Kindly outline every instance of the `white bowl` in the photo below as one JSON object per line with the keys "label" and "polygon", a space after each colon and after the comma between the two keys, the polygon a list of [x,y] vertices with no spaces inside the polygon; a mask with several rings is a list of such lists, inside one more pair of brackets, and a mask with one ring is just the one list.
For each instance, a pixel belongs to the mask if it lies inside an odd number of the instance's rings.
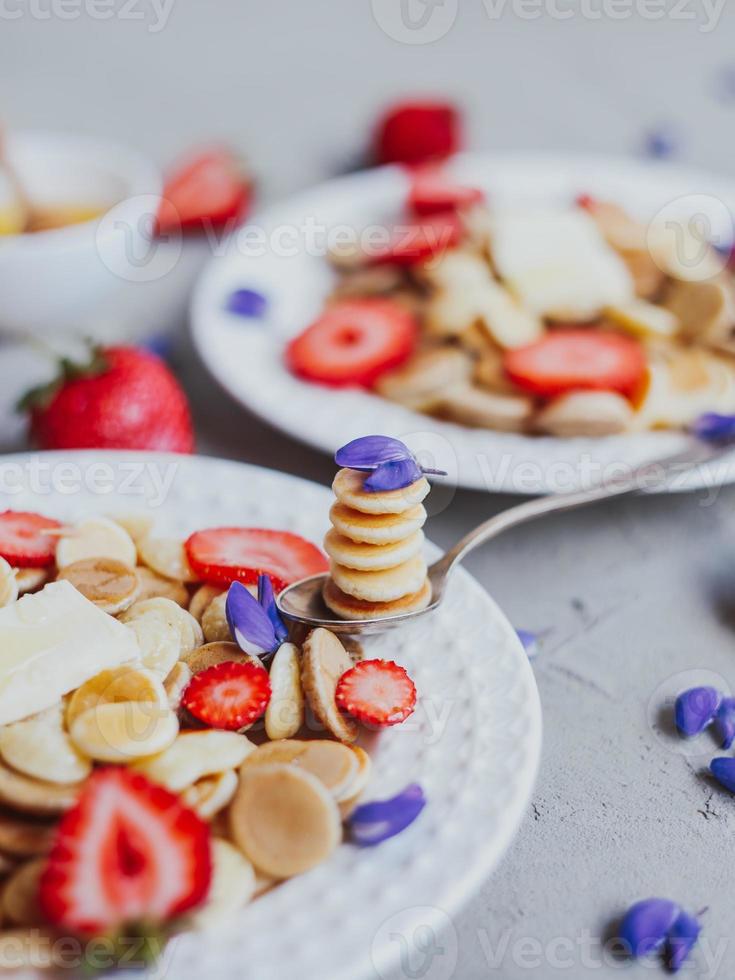
{"label": "white bowl", "polygon": [[0,238],[0,333],[48,335],[82,327],[95,307],[141,268],[150,249],[149,238],[162,187],[158,168],[138,153],[113,143],[49,132],[19,132],[7,134],[4,152],[30,200],[45,205],[99,206],[105,212],[97,219],[56,229]]}

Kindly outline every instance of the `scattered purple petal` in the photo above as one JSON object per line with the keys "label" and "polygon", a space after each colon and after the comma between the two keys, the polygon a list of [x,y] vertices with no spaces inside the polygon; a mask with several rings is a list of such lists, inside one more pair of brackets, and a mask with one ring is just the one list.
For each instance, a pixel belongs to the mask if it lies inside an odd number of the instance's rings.
{"label": "scattered purple petal", "polygon": [[731,757],[719,757],[712,760],[710,767],[710,771],[719,784],[732,793],[735,793],[735,758]]}
{"label": "scattered purple petal", "polygon": [[698,940],[701,930],[701,926],[697,919],[686,912],[682,911],[672,927],[668,937],[666,951],[666,960],[669,970],[675,973],[680,970]]}
{"label": "scattered purple petal", "polygon": [[522,629],[515,630],[519,638],[529,659],[533,660],[540,654],[540,646],[538,634]]}
{"label": "scattered purple petal", "polygon": [[172,336],[165,334],[160,334],[149,337],[142,345],[152,353],[164,360],[168,360],[172,353],[174,344]]}
{"label": "scattered purple petal", "polygon": [[715,91],[719,100],[723,102],[730,102],[735,101],[735,66],[723,66],[718,71],[716,77]]}
{"label": "scattered purple petal", "polygon": [[662,948],[681,912],[680,906],[668,900],[653,898],[635,904],[627,912],[620,926],[620,939],[625,943],[633,958],[644,957]]}
{"label": "scattered purple petal", "polygon": [[364,804],[356,808],[348,822],[352,841],[359,846],[374,846],[400,833],[415,821],[427,803],[422,788],[417,784],[411,784],[401,793],[391,799]]}
{"label": "scattered purple petal", "polygon": [[273,623],[263,608],[241,582],[233,582],[228,590],[225,609],[227,621],[234,640],[243,651],[251,655],[259,657],[273,651],[278,645]]}
{"label": "scattered purple petal", "polygon": [[398,490],[407,487],[422,478],[423,474],[421,469],[412,457],[408,459],[400,460],[383,463],[375,469],[363,483],[363,489],[368,492],[377,492]]}
{"label": "scattered purple petal", "polygon": [[384,463],[412,459],[412,454],[405,444],[394,438],[378,435],[372,435],[355,439],[338,450],[334,457],[337,465],[353,469],[370,471]]}
{"label": "scattered purple petal", "polygon": [[735,698],[723,698],[714,720],[717,731],[719,736],[722,749],[729,750],[735,741]]}
{"label": "scattered purple petal", "polygon": [[722,700],[721,694],[715,689],[711,687],[699,687],[685,691],[677,697],[675,708],[675,721],[678,731],[686,737],[694,737],[699,735],[712,723],[716,716]]}
{"label": "scattered purple petal", "polygon": [[646,155],[654,159],[665,160],[676,156],[679,148],[679,142],[675,133],[670,129],[662,127],[651,131],[645,136],[644,149]]}
{"label": "scattered purple petal", "polygon": [[691,432],[698,438],[706,442],[718,444],[725,444],[735,440],[735,415],[724,415],[716,413],[706,413],[699,418],[691,428]]}
{"label": "scattered purple petal", "polygon": [[288,630],[279,614],[275,599],[271,578],[266,574],[260,574],[258,580],[258,602],[266,613],[272,624],[278,644],[283,643],[288,637]]}
{"label": "scattered purple petal", "polygon": [[252,289],[242,288],[232,292],[228,298],[225,309],[230,313],[246,318],[260,318],[265,314],[267,307],[267,301],[265,296],[258,292]]}

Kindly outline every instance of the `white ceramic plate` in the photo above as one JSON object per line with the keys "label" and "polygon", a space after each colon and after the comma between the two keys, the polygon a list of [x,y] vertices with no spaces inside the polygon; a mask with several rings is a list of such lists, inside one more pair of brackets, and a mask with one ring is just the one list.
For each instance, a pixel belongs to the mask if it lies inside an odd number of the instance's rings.
{"label": "white ceramic plate", "polygon": [[[193,334],[198,351],[213,375],[234,398],[281,430],[330,454],[354,437],[374,432],[401,437],[463,486],[482,490],[532,494],[572,490],[585,480],[602,477],[680,449],[686,437],[675,433],[647,433],[592,440],[526,436],[467,428],[414,413],[361,390],[336,391],[297,380],[285,368],[281,357],[286,340],[300,332],[319,313],[334,277],[323,255],[327,231],[344,227],[361,229],[397,214],[406,196],[407,178],[400,168],[390,167],[359,173],[327,183],[265,211],[232,240],[225,254],[213,260],[194,293],[192,315]],[[459,179],[483,188],[494,202],[566,203],[582,192],[617,201],[645,220],[667,207],[677,216],[707,215],[713,240],[732,241],[733,233],[731,214],[735,214],[735,183],[672,165],[612,158],[529,154],[516,156],[474,155],[457,158],[450,167]],[[735,455],[717,465],[673,480],[668,489],[689,489],[735,481]],[[227,297],[237,288],[250,288],[264,295],[268,306],[263,317],[247,319],[226,312]]]}
{"label": "white ceramic plate", "polygon": [[[269,892],[215,934],[184,935],[173,944],[164,970],[167,980],[190,978],[281,980],[285,977],[342,980],[384,977],[401,953],[401,935],[410,943],[418,926],[438,930],[492,871],[522,819],[536,774],[541,744],[541,713],[535,681],[526,656],[511,625],[472,576],[460,570],[452,582],[445,602],[437,613],[400,632],[370,641],[368,654],[399,660],[414,676],[421,704],[410,721],[367,741],[376,769],[365,799],[391,796],[413,781],[422,784],[429,802],[418,821],[401,835],[374,849],[361,849],[345,843],[328,863]],[[156,454],[67,452],[4,457],[0,465],[0,509],[34,509],[65,520],[96,513],[149,512],[161,532],[182,535],[203,526],[239,524],[288,529],[319,542],[327,527],[331,494],[322,487],[268,470],[227,461]]]}

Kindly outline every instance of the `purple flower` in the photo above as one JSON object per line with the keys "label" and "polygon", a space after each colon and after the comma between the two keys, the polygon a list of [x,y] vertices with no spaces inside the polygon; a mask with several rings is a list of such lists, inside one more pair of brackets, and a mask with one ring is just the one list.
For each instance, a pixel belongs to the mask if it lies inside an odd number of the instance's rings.
{"label": "purple flower", "polygon": [[719,784],[732,793],[735,793],[735,758],[729,757],[720,757],[712,760],[710,767],[710,771]]}
{"label": "purple flower", "polygon": [[536,658],[540,652],[539,638],[537,634],[523,629],[517,629],[516,632],[520,640],[529,659],[532,660]]}
{"label": "purple flower", "polygon": [[227,594],[225,610],[228,624],[234,640],[243,651],[253,656],[260,657],[275,651],[286,638],[288,634],[276,606],[271,582],[268,576],[260,574],[258,582],[259,599],[255,598],[243,584],[236,581],[231,584]]}
{"label": "purple flower", "polygon": [[399,794],[391,799],[364,804],[356,808],[349,819],[349,828],[352,841],[359,846],[374,846],[398,834],[408,827],[419,815],[427,803],[422,788],[417,784],[411,784]]}
{"label": "purple flower", "polygon": [[385,462],[375,468],[363,483],[363,489],[372,492],[389,491],[409,486],[422,477],[422,471],[413,458]]}
{"label": "purple flower", "polygon": [[697,919],[681,909],[679,905],[666,899],[652,898],[633,905],[625,915],[620,926],[619,937],[626,945],[632,958],[640,958],[662,950],[668,967],[673,972],[677,972],[682,966],[698,939],[701,929]]}
{"label": "purple flower", "polygon": [[715,726],[718,732],[720,738],[721,746],[724,750],[729,750],[735,741],[735,699],[726,697],[722,701],[717,711],[715,722]]}
{"label": "purple flower", "polygon": [[706,442],[717,444],[726,444],[735,440],[735,415],[723,415],[716,413],[705,413],[691,426],[691,432],[698,438]]}
{"label": "purple flower", "polygon": [[242,288],[232,292],[228,298],[226,305],[227,312],[246,318],[259,318],[263,316],[267,307],[267,300],[262,294],[252,289]]}
{"label": "purple flower", "polygon": [[667,159],[675,156],[678,150],[678,140],[675,133],[670,129],[662,127],[646,133],[644,148],[647,156],[657,159]]}
{"label": "purple flower", "polygon": [[711,687],[698,687],[686,691],[678,696],[675,707],[675,720],[677,728],[681,734],[687,737],[694,737],[699,735],[712,723],[716,716],[722,699],[721,693]]}
{"label": "purple flower", "polygon": [[677,904],[669,900],[653,898],[634,904],[626,913],[620,926],[620,939],[624,941],[635,959],[646,956],[662,948],[681,911]]}
{"label": "purple flower", "polygon": [[409,486],[425,474],[446,475],[445,471],[420,467],[408,447],[399,440],[387,436],[373,435],[356,439],[339,449],[335,455],[335,462],[339,466],[371,473],[364,483],[364,489],[370,492],[376,492],[396,490]]}
{"label": "purple flower", "polygon": [[673,972],[678,972],[698,940],[702,927],[696,918],[682,911],[669,933],[667,944],[666,957],[668,968]]}

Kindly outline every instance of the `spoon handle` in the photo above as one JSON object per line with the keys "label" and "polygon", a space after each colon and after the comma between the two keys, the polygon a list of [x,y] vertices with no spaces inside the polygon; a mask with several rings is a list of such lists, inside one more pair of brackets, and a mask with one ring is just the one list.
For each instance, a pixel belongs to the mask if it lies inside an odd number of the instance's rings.
{"label": "spoon handle", "polygon": [[711,462],[732,450],[732,445],[715,446],[695,442],[691,447],[677,454],[655,461],[646,463],[626,473],[601,482],[590,487],[566,493],[535,498],[495,515],[467,534],[430,567],[430,575],[435,588],[465,556],[477,547],[505,531],[550,513],[566,511],[590,503],[659,487],[670,477]]}

